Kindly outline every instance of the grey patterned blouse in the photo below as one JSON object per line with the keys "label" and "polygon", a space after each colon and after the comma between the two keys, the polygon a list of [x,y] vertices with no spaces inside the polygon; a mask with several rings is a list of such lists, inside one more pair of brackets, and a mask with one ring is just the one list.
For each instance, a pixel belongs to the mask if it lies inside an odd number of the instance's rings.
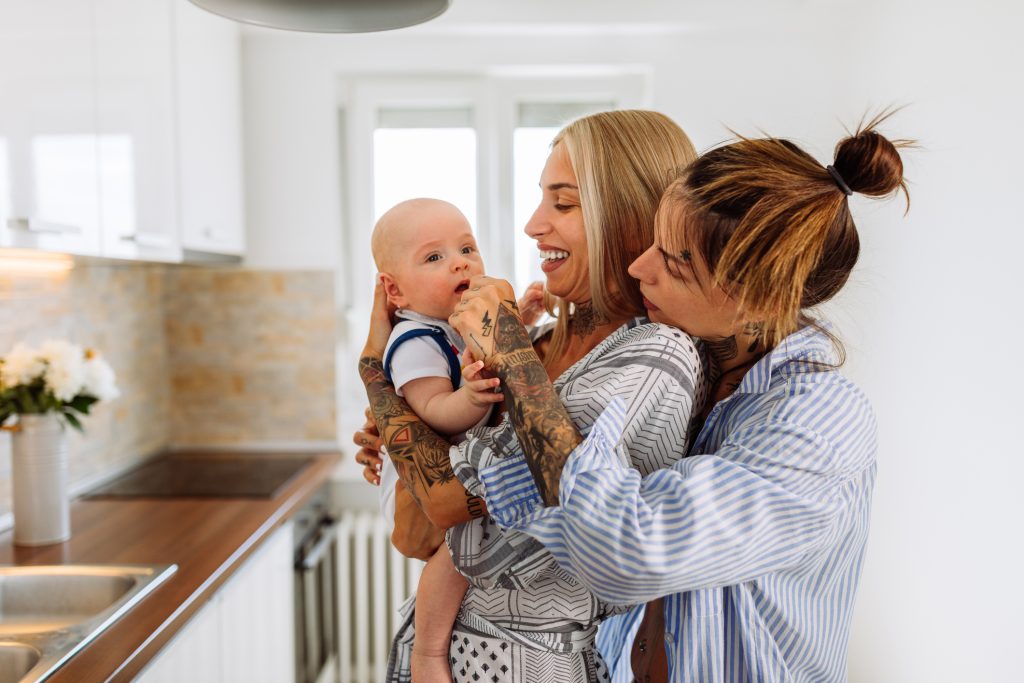
{"label": "grey patterned blouse", "polygon": [[[450,654],[454,682],[529,683],[544,681],[606,681],[609,675],[593,645],[598,625],[604,618],[628,609],[602,602],[559,566],[543,545],[525,534],[500,528],[488,517],[450,528],[446,539],[456,567],[471,584],[453,630]],[[622,443],[632,465],[644,475],[669,466],[687,453],[693,405],[701,405],[707,392],[703,362],[692,339],[677,329],[637,319],[620,327],[553,383],[576,426],[585,434],[614,395],[627,403],[627,421]],[[449,451],[455,473],[469,492],[488,498],[476,472],[520,451],[513,424],[505,418],[497,427],[471,429],[465,441]],[[412,643],[410,607],[406,626],[395,640],[388,681],[408,681],[403,660],[408,661],[406,646]]]}

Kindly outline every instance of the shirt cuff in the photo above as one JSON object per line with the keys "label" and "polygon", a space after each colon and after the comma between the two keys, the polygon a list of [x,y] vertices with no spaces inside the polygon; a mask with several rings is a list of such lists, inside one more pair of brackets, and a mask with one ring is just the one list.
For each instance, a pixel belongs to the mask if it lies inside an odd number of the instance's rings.
{"label": "shirt cuff", "polygon": [[[543,516],[545,509],[531,472],[522,453],[518,453],[495,464],[479,469],[478,476],[484,487],[484,496],[490,516],[501,526],[508,528],[520,528],[536,517]],[[578,445],[565,464],[560,481],[560,500],[563,505],[570,499],[577,476],[593,470],[606,468],[621,469],[625,467],[617,453],[626,415],[624,403],[618,398],[613,398],[607,407],[598,418],[586,439]]]}
{"label": "shirt cuff", "polygon": [[559,496],[561,505],[566,505],[570,500],[578,477],[590,471],[602,469],[623,469],[628,467],[618,453],[626,417],[625,403],[619,398],[614,396],[595,422],[589,434],[584,441],[579,444],[566,462],[561,473]]}
{"label": "shirt cuff", "polygon": [[511,527],[531,516],[534,511],[543,508],[543,502],[537,490],[530,470],[522,453],[518,453],[511,457],[503,459],[497,463],[480,469],[478,476],[484,488],[484,497],[489,514],[500,526]]}

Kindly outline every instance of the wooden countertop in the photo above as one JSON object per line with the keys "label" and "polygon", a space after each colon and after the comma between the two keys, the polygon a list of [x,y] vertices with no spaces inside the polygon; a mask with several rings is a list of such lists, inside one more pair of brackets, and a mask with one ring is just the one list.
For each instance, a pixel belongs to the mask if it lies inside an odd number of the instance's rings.
{"label": "wooden countertop", "polygon": [[149,595],[48,678],[51,683],[131,680],[269,535],[284,522],[327,480],[339,457],[334,454],[320,454],[273,499],[156,499],[76,500],[71,505],[72,536],[68,542],[33,548],[12,546],[12,531],[0,535],[0,564],[27,565],[84,563],[177,564],[179,569]]}

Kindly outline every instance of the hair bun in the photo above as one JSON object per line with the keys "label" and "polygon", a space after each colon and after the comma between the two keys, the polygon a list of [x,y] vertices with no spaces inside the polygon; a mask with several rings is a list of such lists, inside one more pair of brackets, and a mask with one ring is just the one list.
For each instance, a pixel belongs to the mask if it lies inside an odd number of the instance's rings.
{"label": "hair bun", "polygon": [[891,141],[876,131],[875,127],[889,117],[888,112],[863,125],[855,134],[840,141],[836,148],[835,160],[832,164],[841,175],[850,189],[857,193],[875,197],[885,197],[901,189],[910,201],[903,173],[903,165],[898,148],[910,145],[908,141]]}

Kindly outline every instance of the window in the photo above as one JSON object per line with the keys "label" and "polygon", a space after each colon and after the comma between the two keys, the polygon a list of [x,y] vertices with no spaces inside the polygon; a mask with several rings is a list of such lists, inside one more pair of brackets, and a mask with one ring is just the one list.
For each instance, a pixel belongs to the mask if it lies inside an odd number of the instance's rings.
{"label": "window", "polygon": [[477,225],[476,159],[477,155],[476,132],[472,125],[472,111],[468,109],[401,109],[389,108],[378,110],[378,123],[373,135],[373,151],[374,217],[375,221],[389,208],[401,201],[415,197],[433,197],[451,202],[467,216],[471,225]]}
{"label": "window", "polygon": [[[420,195],[448,199],[464,212],[474,228],[488,274],[510,280],[520,292],[532,281],[542,279],[535,244],[522,230],[540,200],[538,181],[554,135],[566,121],[598,110],[646,106],[647,77],[641,72],[599,76],[588,73],[555,77],[484,76],[468,78],[343,77],[338,83],[342,220],[342,267],[338,272],[337,289],[342,326],[339,332],[338,367],[355,367],[355,357],[365,337],[375,269],[370,253],[370,233],[377,218],[396,202]],[[366,395],[348,373],[338,373],[340,434],[361,422]]]}
{"label": "window", "polygon": [[399,201],[420,195],[448,199],[463,211],[473,226],[489,274],[510,280],[520,292],[532,281],[542,279],[534,242],[522,230],[539,201],[538,180],[555,133],[568,121],[599,110],[643,106],[647,81],[641,73],[611,75],[577,75],[547,78],[506,76],[422,79],[375,77],[343,79],[338,86],[343,110],[343,166],[346,170],[344,262],[349,266],[339,283],[341,307],[351,310],[367,310],[374,271],[369,249],[369,229],[382,212]]}

